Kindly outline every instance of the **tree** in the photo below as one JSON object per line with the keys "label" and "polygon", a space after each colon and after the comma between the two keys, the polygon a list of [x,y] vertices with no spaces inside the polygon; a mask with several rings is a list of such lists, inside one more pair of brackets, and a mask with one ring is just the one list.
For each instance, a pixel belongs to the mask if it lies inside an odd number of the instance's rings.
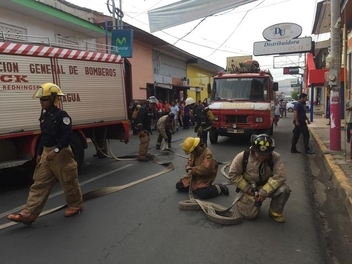
{"label": "tree", "polygon": [[297,91],[292,91],[291,94],[291,98],[295,100],[298,100],[299,94],[299,92]]}

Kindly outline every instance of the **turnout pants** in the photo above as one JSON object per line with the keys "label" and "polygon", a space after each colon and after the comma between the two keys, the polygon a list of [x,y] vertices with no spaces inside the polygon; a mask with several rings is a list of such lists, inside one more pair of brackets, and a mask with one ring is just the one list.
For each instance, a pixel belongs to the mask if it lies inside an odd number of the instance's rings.
{"label": "turnout pants", "polygon": [[[166,130],[167,139],[168,147],[171,148],[172,133],[168,130]],[[163,138],[160,132],[161,131],[157,131],[159,132],[157,140],[156,147],[157,149],[161,147],[161,145]]]}
{"label": "turnout pants", "polygon": [[139,157],[145,157],[147,156],[149,147],[150,139],[149,133],[146,131],[140,131],[138,135],[139,135],[139,142],[140,140],[139,148]]}
{"label": "turnout pants", "polygon": [[[221,194],[221,190],[219,186],[215,185],[210,185],[210,186],[202,188],[197,188],[197,189],[193,191],[200,199],[208,199],[213,198]],[[179,191],[184,192],[188,192],[189,190],[189,186],[185,187],[181,179],[180,181],[176,183],[176,189]]]}
{"label": "turnout pants", "polygon": [[[286,184],[282,184],[278,189],[271,194],[268,198],[271,198],[270,209],[274,212],[279,214],[283,214],[284,207],[290,195],[291,191],[290,189]],[[255,219],[258,215],[260,211],[260,207],[256,207],[255,205],[255,201],[254,196],[249,195],[245,193],[244,193],[237,203],[237,208],[240,214],[246,219]]]}
{"label": "turnout pants", "polygon": [[21,212],[22,215],[34,220],[37,218],[42,211],[45,204],[52,189],[56,183],[58,181],[63,189],[68,207],[75,207],[82,206],[83,200],[80,186],[78,180],[77,164],[74,158],[74,156],[70,147],[63,148],[52,161],[47,161],[46,158],[50,151],[54,149],[54,147],[44,147],[40,162],[37,165],[33,175],[34,182],[30,188],[29,194],[25,208]]}

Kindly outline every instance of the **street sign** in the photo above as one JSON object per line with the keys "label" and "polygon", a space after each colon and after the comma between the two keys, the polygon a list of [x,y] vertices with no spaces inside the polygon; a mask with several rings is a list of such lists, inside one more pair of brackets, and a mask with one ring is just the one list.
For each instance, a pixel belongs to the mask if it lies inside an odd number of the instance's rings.
{"label": "street sign", "polygon": [[284,76],[286,74],[291,74],[289,75],[295,74],[299,74],[299,67],[285,67],[283,68],[283,72]]}
{"label": "street sign", "polygon": [[300,84],[291,84],[291,88],[295,88],[300,87]]}
{"label": "street sign", "polygon": [[310,37],[306,37],[302,38],[290,39],[285,40],[269,41],[254,42],[253,49],[253,55],[256,56],[267,55],[282,54],[286,54],[301,53],[310,52],[312,49],[312,38]]}

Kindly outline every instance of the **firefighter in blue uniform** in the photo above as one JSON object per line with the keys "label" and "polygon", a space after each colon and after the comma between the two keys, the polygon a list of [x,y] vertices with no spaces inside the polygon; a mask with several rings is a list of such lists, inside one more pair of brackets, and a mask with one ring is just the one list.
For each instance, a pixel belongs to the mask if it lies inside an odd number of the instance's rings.
{"label": "firefighter in blue uniform", "polygon": [[64,111],[59,108],[61,100],[60,98],[64,95],[59,87],[52,83],[44,83],[34,94],[33,98],[39,98],[42,110],[39,120],[40,121],[41,135],[36,160],[37,164],[33,178],[34,182],[30,188],[29,194],[26,205],[19,214],[11,214],[6,217],[10,220],[28,225],[35,221],[40,214],[54,186],[58,180],[65,194],[67,206],[64,216],[69,217],[79,213],[83,209],[82,205],[83,201],[81,190],[78,180],[77,164],[70,146],[72,134],[72,121],[69,115]]}

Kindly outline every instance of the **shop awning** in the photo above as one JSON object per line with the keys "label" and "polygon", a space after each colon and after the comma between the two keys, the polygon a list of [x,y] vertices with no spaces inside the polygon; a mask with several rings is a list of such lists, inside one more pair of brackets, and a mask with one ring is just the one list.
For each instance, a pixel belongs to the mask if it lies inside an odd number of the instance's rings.
{"label": "shop awning", "polygon": [[173,85],[169,84],[159,83],[155,83],[155,86],[160,88],[169,89],[171,90],[173,87]]}

